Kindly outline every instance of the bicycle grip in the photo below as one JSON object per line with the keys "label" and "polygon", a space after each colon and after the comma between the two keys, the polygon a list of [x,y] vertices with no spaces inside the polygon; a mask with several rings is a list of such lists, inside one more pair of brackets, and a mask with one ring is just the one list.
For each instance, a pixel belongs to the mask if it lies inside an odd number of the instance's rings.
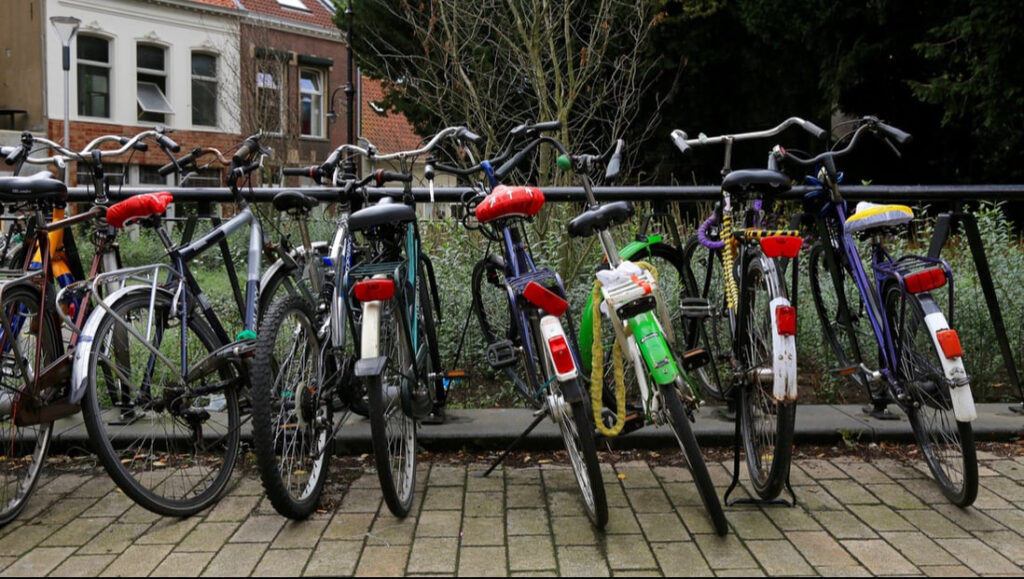
{"label": "bicycle grip", "polygon": [[5,162],[9,165],[16,163],[22,152],[23,148],[19,145],[20,146],[6,147],[2,147],[2,153],[5,158]]}
{"label": "bicycle grip", "polygon": [[802,129],[803,128],[810,133],[817,139],[822,140],[826,138],[828,134],[826,130],[818,126],[812,122],[804,120],[802,125]]}
{"label": "bicycle grip", "polygon": [[163,134],[159,134],[156,138],[157,142],[164,148],[172,152],[176,153],[180,151],[180,146],[167,136]]}
{"label": "bicycle grip", "polygon": [[412,174],[395,172],[383,170],[378,170],[375,174],[375,181],[377,186],[381,187],[388,182],[396,182],[411,183],[413,179]]}
{"label": "bicycle grip", "polygon": [[624,144],[622,139],[617,139],[615,146],[614,151],[607,165],[605,175],[605,179],[610,181],[618,177],[620,170],[622,148]]}
{"label": "bicycle grip", "polygon": [[540,122],[528,127],[532,130],[538,132],[543,132],[559,130],[562,126],[560,121],[554,120],[556,121],[552,121]]}
{"label": "bicycle grip", "polygon": [[876,125],[885,135],[892,138],[900,145],[904,145],[912,141],[912,135],[902,130],[882,122],[878,121]]}
{"label": "bicycle grip", "polygon": [[[133,149],[137,151],[144,152],[148,151],[148,144],[142,141],[136,141],[132,146]],[[120,137],[119,142],[122,146],[127,144],[131,140],[127,137]]]}
{"label": "bicycle grip", "polygon": [[678,150],[682,153],[684,157],[689,157],[692,153],[692,149],[686,142],[687,136],[685,132],[677,129],[677,130],[672,131],[670,135],[671,139],[676,146]]}
{"label": "bicycle grip", "polygon": [[233,164],[238,165],[245,163],[252,153],[253,143],[247,139],[235,152],[232,157]]}
{"label": "bicycle grip", "polygon": [[524,158],[528,153],[532,152],[532,148],[516,153],[512,158],[507,161],[496,170],[494,172],[494,176],[497,181],[502,181],[506,175],[514,169],[518,164],[522,162]]}
{"label": "bicycle grip", "polygon": [[194,159],[195,151],[193,151],[172,162],[168,163],[158,169],[158,174],[165,176],[177,170],[180,167],[192,163]]}
{"label": "bicycle grip", "polygon": [[465,139],[477,145],[483,145],[487,140],[464,127],[462,127],[457,131],[456,136],[459,138]]}

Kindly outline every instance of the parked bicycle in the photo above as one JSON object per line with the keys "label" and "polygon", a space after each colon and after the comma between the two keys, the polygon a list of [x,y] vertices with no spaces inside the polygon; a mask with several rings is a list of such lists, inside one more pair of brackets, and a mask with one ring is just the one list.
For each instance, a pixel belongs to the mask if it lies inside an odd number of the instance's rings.
{"label": "parked bicycle", "polygon": [[[776,147],[772,156],[781,163],[815,168],[816,174],[807,181],[818,188],[803,199],[817,241],[810,254],[809,269],[812,296],[827,341],[840,364],[833,373],[849,377],[867,391],[874,415],[884,415],[887,404],[894,403],[905,413],[928,466],[947,499],[961,507],[972,505],[978,493],[978,466],[971,423],[977,415],[957,331],[952,329],[953,273],[945,260],[916,255],[891,256],[885,244],[892,231],[913,221],[914,213],[908,206],[860,202],[851,215],[839,187],[843,174],[837,170],[835,160],[855,150],[865,134],[874,134],[896,151],[911,140],[911,135],[870,115],[854,121],[854,129],[834,144],[832,151],[809,157]],[[873,276],[867,273],[854,236],[867,238]],[[936,295],[944,286],[950,315],[948,322]]]}

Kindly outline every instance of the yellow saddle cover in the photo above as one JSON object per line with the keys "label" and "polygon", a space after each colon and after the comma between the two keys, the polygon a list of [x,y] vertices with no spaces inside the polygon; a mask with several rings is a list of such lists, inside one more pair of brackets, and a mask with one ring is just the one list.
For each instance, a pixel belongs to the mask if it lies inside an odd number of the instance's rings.
{"label": "yellow saddle cover", "polygon": [[914,216],[913,212],[908,206],[892,204],[876,204],[863,201],[857,204],[855,213],[846,219],[845,228],[848,233],[855,233],[875,228],[902,225],[910,222]]}

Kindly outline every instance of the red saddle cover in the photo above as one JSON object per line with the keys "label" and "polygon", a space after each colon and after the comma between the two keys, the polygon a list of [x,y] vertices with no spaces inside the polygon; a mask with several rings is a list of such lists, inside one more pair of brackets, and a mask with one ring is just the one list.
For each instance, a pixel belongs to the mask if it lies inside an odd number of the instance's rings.
{"label": "red saddle cover", "polygon": [[169,192],[157,192],[144,194],[131,197],[112,206],[106,211],[106,220],[108,224],[116,228],[121,228],[131,219],[147,217],[151,215],[163,213],[169,204],[173,203],[173,195]]}
{"label": "red saddle cover", "polygon": [[514,187],[499,185],[476,207],[475,212],[476,219],[483,224],[499,218],[513,216],[530,217],[538,213],[544,204],[545,200],[544,195],[540,189],[535,187]]}

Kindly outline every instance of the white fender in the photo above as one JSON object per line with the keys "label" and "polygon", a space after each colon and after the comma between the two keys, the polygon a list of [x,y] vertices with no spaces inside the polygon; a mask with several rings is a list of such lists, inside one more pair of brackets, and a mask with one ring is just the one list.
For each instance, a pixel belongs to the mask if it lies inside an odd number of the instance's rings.
{"label": "white fender", "polygon": [[771,314],[773,341],[772,349],[773,363],[773,396],[778,401],[795,401],[798,393],[797,386],[797,365],[796,342],[795,336],[779,335],[776,314],[777,306],[790,306],[789,299],[780,296],[770,302],[769,309]]}
{"label": "white fender", "polygon": [[925,322],[942,365],[945,376],[950,383],[950,390],[954,416],[958,422],[971,422],[977,418],[977,412],[967,375],[961,356],[950,360],[942,353],[942,349],[937,336],[938,332],[950,328],[942,312],[933,312],[925,316]]}

